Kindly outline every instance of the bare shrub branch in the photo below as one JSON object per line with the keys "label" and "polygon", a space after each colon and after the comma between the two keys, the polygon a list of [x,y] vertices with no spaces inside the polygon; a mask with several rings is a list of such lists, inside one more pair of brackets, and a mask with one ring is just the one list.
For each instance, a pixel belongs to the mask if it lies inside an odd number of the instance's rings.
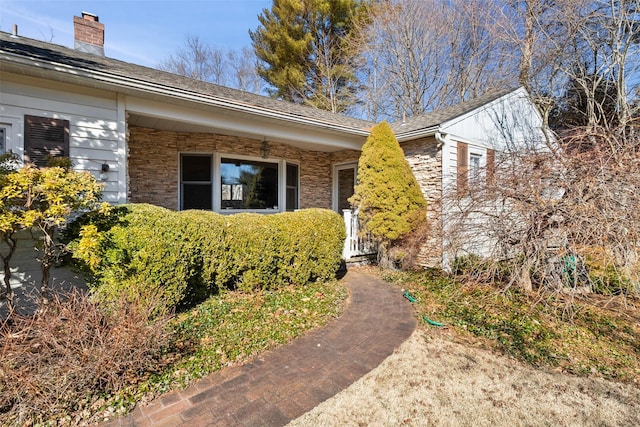
{"label": "bare shrub branch", "polygon": [[453,258],[464,259],[453,267],[484,279],[499,280],[508,286],[514,284],[528,290],[539,288],[562,290],[568,289],[609,293],[637,292],[640,267],[638,257],[640,218],[640,140],[622,129],[612,130],[590,127],[574,130],[551,147],[542,149],[530,147],[509,151],[496,156],[496,168],[491,180],[478,180],[465,195],[449,191],[447,200],[449,251]]}
{"label": "bare shrub branch", "polygon": [[[0,424],[32,425],[66,417],[74,417],[88,410],[98,397],[103,397],[136,383],[156,372],[165,364],[162,354],[172,341],[167,326],[169,316],[151,318],[158,306],[153,304],[122,303],[117,310],[106,312],[80,292],[75,291],[64,298],[56,296],[51,303],[33,317],[14,316],[11,321],[0,326]],[[67,414],[68,408],[75,408],[75,414]],[[81,416],[86,419],[87,413]]]}

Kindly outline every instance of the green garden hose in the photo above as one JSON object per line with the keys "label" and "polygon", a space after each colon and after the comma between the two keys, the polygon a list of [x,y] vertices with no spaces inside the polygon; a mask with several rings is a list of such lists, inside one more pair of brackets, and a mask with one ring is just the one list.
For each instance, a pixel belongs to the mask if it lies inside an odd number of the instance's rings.
{"label": "green garden hose", "polygon": [[431,320],[424,315],[422,317],[424,321],[433,326],[440,327],[444,327],[445,325],[445,324]]}
{"label": "green garden hose", "polygon": [[403,296],[409,300],[410,302],[414,303],[416,302],[415,298],[408,293],[408,291],[405,291],[403,294]]}
{"label": "green garden hose", "polygon": [[[426,317],[426,315],[421,316],[425,322],[433,326],[439,327],[443,327],[446,325],[445,324],[438,322],[432,320]],[[416,299],[407,291],[403,292],[403,296],[411,302],[414,303],[416,302]]]}

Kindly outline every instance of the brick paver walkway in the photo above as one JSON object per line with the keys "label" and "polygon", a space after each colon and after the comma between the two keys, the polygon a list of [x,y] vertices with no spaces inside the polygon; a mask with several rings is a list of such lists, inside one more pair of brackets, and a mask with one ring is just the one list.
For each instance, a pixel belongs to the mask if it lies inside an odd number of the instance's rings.
{"label": "brick paver walkway", "polygon": [[172,392],[143,407],[137,407],[129,416],[109,422],[107,426],[174,426],[187,425],[191,427],[208,426],[281,426],[309,411],[320,403],[336,394],[377,366],[411,335],[417,325],[411,304],[398,291],[378,278],[355,269],[348,272],[344,280],[350,291],[350,302],[341,316],[323,328],[313,331],[289,344],[276,349],[245,365],[226,368],[201,379],[184,390]]}

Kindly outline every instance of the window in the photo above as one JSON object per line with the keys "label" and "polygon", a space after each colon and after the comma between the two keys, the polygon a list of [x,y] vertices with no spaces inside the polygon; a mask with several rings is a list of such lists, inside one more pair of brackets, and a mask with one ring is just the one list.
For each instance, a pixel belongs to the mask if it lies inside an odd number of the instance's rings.
{"label": "window", "polygon": [[0,127],[0,154],[4,154],[6,151],[7,143],[6,145],[7,133],[7,129],[4,127]]}
{"label": "window", "polygon": [[286,211],[293,211],[299,208],[299,204],[299,170],[298,165],[289,163],[287,163],[286,168]]}
{"label": "window", "polygon": [[181,155],[181,199],[180,210],[195,209],[212,210],[212,179],[213,175],[212,168],[212,155]]}
{"label": "window", "polygon": [[25,120],[24,143],[24,160],[40,167],[46,166],[49,159],[53,157],[69,157],[69,121],[44,117],[30,116],[26,115]]}
{"label": "window", "polygon": [[299,208],[299,165],[283,161],[271,161],[242,156],[237,157],[228,155],[183,153],[180,157],[180,201],[179,205],[181,210],[192,209],[213,210],[220,212],[253,211],[263,212],[292,211]]}
{"label": "window", "polygon": [[493,182],[495,171],[495,150],[476,147],[469,148],[467,143],[457,142],[457,190],[459,194],[464,195],[469,193],[471,183],[477,190],[484,187],[485,183],[489,184]]}
{"label": "window", "polygon": [[469,157],[469,180],[472,182],[478,182],[482,175],[481,164],[482,156],[475,153],[471,153]]}
{"label": "window", "polygon": [[221,209],[262,210],[269,209],[278,210],[279,200],[279,163],[249,160],[244,160],[222,157],[220,163],[221,189],[220,193]]}

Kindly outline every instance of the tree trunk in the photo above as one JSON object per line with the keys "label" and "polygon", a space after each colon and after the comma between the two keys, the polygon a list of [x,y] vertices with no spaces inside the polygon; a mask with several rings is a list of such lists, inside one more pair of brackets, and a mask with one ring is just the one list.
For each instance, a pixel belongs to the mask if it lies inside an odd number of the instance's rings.
{"label": "tree trunk", "polygon": [[518,286],[522,289],[527,292],[531,292],[533,289],[530,273],[530,267],[529,263],[524,263],[526,265],[522,266],[518,280]]}
{"label": "tree trunk", "polygon": [[535,19],[533,7],[529,2],[526,2],[525,20],[524,25],[525,23],[524,33],[522,41],[522,54],[520,63],[519,78],[519,83],[531,94],[531,72],[533,60],[534,47],[535,41],[534,37],[535,27]]}
{"label": "tree trunk", "polygon": [[7,245],[9,252],[5,256],[4,254],[0,255],[2,259],[3,264],[4,282],[5,290],[0,294],[1,298],[6,299],[9,312],[13,312],[13,293],[10,282],[11,278],[10,261],[15,252],[17,244],[17,241],[14,236],[14,231],[3,233],[2,239]]}
{"label": "tree trunk", "polygon": [[49,301],[49,294],[50,270],[53,265],[56,258],[54,236],[57,227],[44,226],[41,230],[44,232],[41,265],[42,278],[41,281],[40,290],[41,302],[46,305]]}

